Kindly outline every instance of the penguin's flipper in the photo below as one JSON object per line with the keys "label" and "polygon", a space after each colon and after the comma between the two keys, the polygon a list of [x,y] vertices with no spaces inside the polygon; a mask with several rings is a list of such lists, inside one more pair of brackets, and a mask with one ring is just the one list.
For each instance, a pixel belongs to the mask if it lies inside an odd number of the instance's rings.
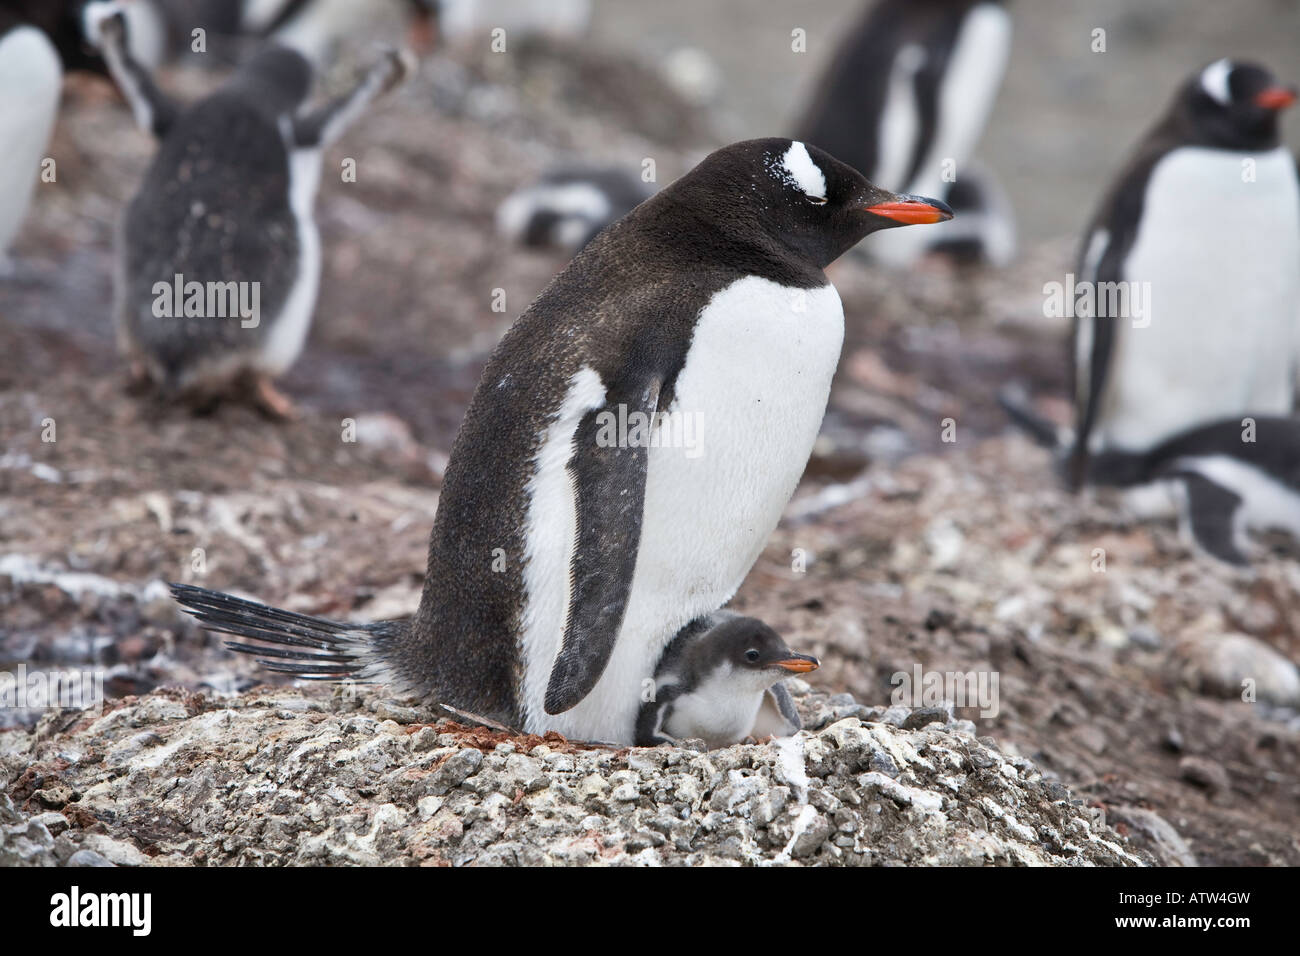
{"label": "penguin's flipper", "polygon": [[95,2],[85,6],[83,23],[86,40],[100,50],[112,76],[131,108],[137,123],[144,131],[160,139],[165,136],[180,112],[179,106],[157,87],[147,69],[135,59],[129,48],[126,16],[117,0],[111,2]]}
{"label": "penguin's flipper", "polygon": [[[1076,406],[1076,423],[1074,443],[1067,466],[1067,477],[1075,491],[1083,485],[1088,471],[1088,443],[1093,428],[1096,424],[1115,343],[1115,317],[1097,314],[1095,307],[1090,315],[1079,315],[1076,307],[1071,339],[1073,344],[1074,394]],[[1108,231],[1097,228],[1089,234],[1081,274],[1081,281],[1095,283],[1117,280],[1117,275],[1103,275],[1103,267],[1110,273],[1118,273],[1118,262],[1110,252],[1118,246]]]}
{"label": "penguin's flipper", "polygon": [[791,695],[784,682],[779,682],[768,689],[768,694],[773,701],[780,715],[789,722],[795,732],[802,728],[802,722]]}
{"label": "penguin's flipper", "polygon": [[654,422],[664,377],[648,370],[632,368],[609,385],[604,403],[586,414],[577,427],[568,468],[576,489],[576,539],[570,569],[570,599],[564,637],[550,674],[544,702],[545,713],[556,714],[569,710],[587,696],[604,672],[623,622],[639,549],[648,462],[649,426],[645,431],[645,440],[632,440],[631,432],[610,442],[609,421]]}
{"label": "penguin's flipper", "polygon": [[1236,516],[1243,500],[1239,495],[1202,475],[1194,473],[1180,473],[1187,491],[1186,523],[1195,542],[1212,556],[1232,565],[1245,566],[1250,564],[1238,546]]}
{"label": "penguin's flipper", "polygon": [[765,693],[753,726],[748,735],[758,739],[770,736],[790,736],[802,729],[802,721],[788,689],[782,680],[771,686]]}
{"label": "penguin's flipper", "polygon": [[415,71],[418,65],[413,55],[406,51],[388,50],[380,61],[371,67],[351,91],[333,99],[306,115],[294,119],[293,126],[293,139],[299,148],[327,147],[337,141],[351,124],[358,119],[373,102],[400,84]]}

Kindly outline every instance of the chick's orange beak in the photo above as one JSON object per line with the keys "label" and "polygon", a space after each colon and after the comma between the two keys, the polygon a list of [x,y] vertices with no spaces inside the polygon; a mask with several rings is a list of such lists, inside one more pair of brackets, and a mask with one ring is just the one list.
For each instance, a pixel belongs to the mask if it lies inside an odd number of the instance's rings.
{"label": "chick's orange beak", "polygon": [[775,665],[793,673],[805,673],[819,668],[819,661],[815,657],[796,654],[789,658],[777,661]]}

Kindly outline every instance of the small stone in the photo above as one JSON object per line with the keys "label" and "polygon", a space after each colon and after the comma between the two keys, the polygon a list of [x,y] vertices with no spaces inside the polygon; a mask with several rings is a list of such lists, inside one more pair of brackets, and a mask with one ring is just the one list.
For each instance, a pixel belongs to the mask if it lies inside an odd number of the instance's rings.
{"label": "small stone", "polygon": [[636,786],[631,783],[624,783],[615,787],[610,798],[617,802],[636,802],[639,798],[639,792]]}
{"label": "small stone", "polygon": [[444,795],[450,790],[458,786],[479,770],[483,763],[483,755],[481,751],[471,748],[454,752],[441,766],[426,778],[424,788],[427,793],[437,796]]}
{"label": "small stone", "polygon": [[85,849],[81,849],[71,855],[67,862],[68,867],[115,867],[115,864],[96,851]]}
{"label": "small stone", "polygon": [[657,748],[636,748],[629,752],[627,762],[629,769],[645,774],[651,774],[663,768],[666,763],[667,756],[663,749]]}
{"label": "small stone", "polygon": [[1179,761],[1180,776],[1185,780],[1205,789],[1211,794],[1229,789],[1230,783],[1227,772],[1220,764],[1207,758],[1196,756],[1186,756]]}
{"label": "small stone", "polygon": [[940,707],[923,707],[912,710],[901,723],[901,728],[905,730],[914,730],[922,728],[932,723],[946,723],[949,715],[947,709]]}
{"label": "small stone", "polygon": [[1146,625],[1139,625],[1130,629],[1128,633],[1128,640],[1135,646],[1145,650],[1157,650],[1163,645],[1161,635],[1154,629]]}
{"label": "small stone", "polygon": [[32,822],[41,824],[52,836],[57,836],[69,829],[70,825],[68,820],[63,814],[55,812],[48,812],[32,817]]}
{"label": "small stone", "polygon": [[85,834],[82,842],[83,850],[92,850],[116,866],[144,866],[150,863],[150,859],[131,843],[99,834]]}
{"label": "small stone", "polygon": [[879,772],[892,777],[898,777],[900,769],[892,756],[883,750],[873,749],[868,760],[868,766],[870,770]]}
{"label": "small stone", "polygon": [[421,728],[411,736],[411,745],[413,751],[419,753],[428,751],[436,748],[439,735],[433,728],[425,726]]}
{"label": "small stone", "polygon": [[791,850],[791,856],[796,859],[804,859],[814,854],[831,836],[834,831],[831,821],[820,813],[815,813],[795,840],[794,844]]}
{"label": "small stone", "polygon": [[1074,729],[1073,733],[1076,739],[1092,753],[1101,754],[1106,750],[1107,740],[1104,732],[1096,726],[1091,724],[1086,724]]}
{"label": "small stone", "polygon": [[912,709],[902,705],[892,705],[880,716],[880,722],[897,727],[901,727],[903,723],[912,713]]}

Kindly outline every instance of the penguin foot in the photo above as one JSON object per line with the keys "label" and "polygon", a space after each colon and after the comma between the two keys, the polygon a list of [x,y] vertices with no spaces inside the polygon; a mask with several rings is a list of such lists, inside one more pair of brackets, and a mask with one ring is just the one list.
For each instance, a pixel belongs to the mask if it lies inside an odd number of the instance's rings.
{"label": "penguin foot", "polygon": [[292,421],[298,417],[298,412],[292,401],[276,389],[267,376],[259,376],[254,379],[253,388],[253,401],[258,410],[273,420],[284,421]]}

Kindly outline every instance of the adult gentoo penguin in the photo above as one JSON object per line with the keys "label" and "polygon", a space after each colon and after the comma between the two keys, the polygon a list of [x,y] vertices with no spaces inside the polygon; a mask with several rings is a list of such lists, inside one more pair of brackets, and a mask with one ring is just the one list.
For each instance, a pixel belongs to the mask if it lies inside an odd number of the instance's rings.
{"label": "adult gentoo penguin", "polygon": [[42,30],[15,18],[7,11],[0,8],[0,144],[0,181],[5,185],[0,191],[0,274],[9,270],[7,253],[28,211],[41,171],[40,167],[56,118],[63,72],[56,47]]}
{"label": "adult gentoo penguin", "polygon": [[[842,42],[820,81],[798,127],[797,137],[828,151],[886,188],[938,196],[960,211],[957,223],[924,233],[898,233],[870,245],[871,257],[899,266],[913,261],[933,243],[948,241],[999,265],[1009,261],[1014,251],[1014,222],[999,189],[988,173],[970,168],[969,160],[994,105],[1008,61],[1012,28],[1011,17],[1000,0],[880,0],[871,4]],[[973,216],[957,206],[959,200],[968,204]]]}
{"label": "adult gentoo penguin", "polygon": [[394,86],[412,69],[409,60],[395,52],[385,55],[350,92],[313,111],[303,111],[313,72],[302,54],[274,45],[265,48],[217,91],[184,110],[161,93],[125,47],[125,24],[114,3],[91,7],[104,54],[140,125],[160,140],[159,150],[122,218],[118,234],[114,309],[120,345],[131,361],[135,378],[158,386],[165,394],[204,404],[245,387],[268,413],[287,415],[291,406],[270,384],[295,361],[302,348],[314,309],[321,271],[320,241],[312,212],[324,151],[377,97]]}
{"label": "adult gentoo penguin", "polygon": [[[320,621],[182,588],[176,596],[211,627],[298,648],[270,652],[298,674],[383,680],[527,731],[554,730],[578,738],[632,742],[642,681],[652,675],[665,646],[686,623],[717,609],[733,595],[760,552],[801,476],[822,419],[843,336],[843,310],[822,269],[866,235],[886,227],[943,221],[951,214],[937,201],[886,192],[822,151],[788,139],[759,139],[726,146],[597,236],[538,297],[500,342],[483,373],[450,456],[430,543],[427,576],[420,607],[411,621],[360,627]],[[698,442],[676,440],[694,427]]]}
{"label": "adult gentoo penguin", "polygon": [[[1292,411],[1296,367],[1294,343],[1300,287],[1300,196],[1295,159],[1279,139],[1279,112],[1296,100],[1296,90],[1281,85],[1263,67],[1223,59],[1190,76],[1108,192],[1085,235],[1078,272],[1081,286],[1096,289],[1096,308],[1076,307],[1076,317],[1073,331],[1076,443],[1069,472],[1076,487],[1087,479],[1087,457],[1106,450],[1145,452],[1177,433],[1206,422],[1245,415],[1285,415]],[[1131,304],[1141,301],[1146,306],[1139,317]],[[1128,301],[1131,314],[1117,314]]]}
{"label": "adult gentoo penguin", "polygon": [[760,726],[760,711],[766,706],[775,713],[781,736],[799,731],[802,723],[782,679],[814,670],[820,665],[815,657],[792,652],[778,633],[760,620],[724,611],[703,616],[682,629],[667,646],[653,676],[653,694],[644,694],[637,721],[635,744],[644,747],[691,738],[703,739],[710,748],[729,746],[749,736],[765,736],[769,731]]}

